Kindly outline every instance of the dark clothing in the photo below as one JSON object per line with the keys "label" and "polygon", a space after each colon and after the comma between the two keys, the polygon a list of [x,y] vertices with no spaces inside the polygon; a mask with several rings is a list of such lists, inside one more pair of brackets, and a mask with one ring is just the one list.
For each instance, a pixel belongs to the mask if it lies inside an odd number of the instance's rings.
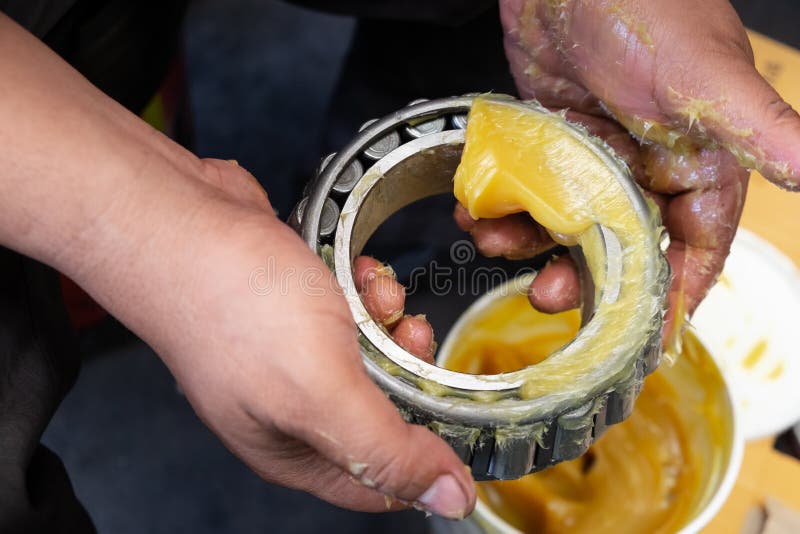
{"label": "dark clothing", "polygon": [[29,0],[25,1],[9,0],[0,0],[0,10],[40,39],[44,38],[50,31],[65,15],[78,0]]}
{"label": "dark clothing", "polygon": [[29,532],[93,532],[91,521],[75,496],[63,466],[57,456],[40,444],[39,440],[56,408],[76,379],[80,360],[60,296],[56,273],[43,265],[0,247],[0,533]]}
{"label": "dark clothing", "polygon": [[0,9],[38,37],[103,91],[129,109],[137,113],[141,111],[160,85],[179,44],[179,29],[188,0],[21,0],[0,0]]}
{"label": "dark clothing", "polygon": [[[0,247],[0,533],[86,534],[95,532],[91,520],[75,496],[67,474],[59,458],[39,442],[48,422],[77,377],[80,359],[61,297],[58,273],[39,263]],[[134,112],[139,113],[158,88],[177,49],[180,23],[187,0],[154,1],[40,0],[0,1],[0,9],[41,39],[98,87]]]}
{"label": "dark clothing", "polygon": [[356,16],[362,19],[391,19],[409,22],[424,22],[456,26],[464,23],[484,12],[493,5],[497,4],[497,0],[338,0],[288,0],[292,3],[306,7],[338,14]]}
{"label": "dark clothing", "polygon": [[[504,52],[503,37],[496,0],[488,2],[448,1],[443,2],[442,16],[408,21],[390,17],[359,19],[348,55],[335,90],[324,130],[320,155],[340,150],[367,119],[379,117],[401,108],[417,98],[441,98],[473,92],[491,92],[515,94],[515,87]],[[388,219],[370,239],[364,252],[391,264],[403,282],[418,265],[424,265],[440,254],[449,259],[449,248],[453,241],[464,238],[452,222],[452,199],[448,196],[439,196],[405,208]],[[466,16],[480,4],[483,10],[474,16]],[[442,230],[431,236],[430,227]],[[454,25],[453,20],[460,20],[462,24]],[[376,2],[385,7],[388,2]],[[426,5],[440,5],[436,1]],[[455,11],[461,5],[461,14]]]}

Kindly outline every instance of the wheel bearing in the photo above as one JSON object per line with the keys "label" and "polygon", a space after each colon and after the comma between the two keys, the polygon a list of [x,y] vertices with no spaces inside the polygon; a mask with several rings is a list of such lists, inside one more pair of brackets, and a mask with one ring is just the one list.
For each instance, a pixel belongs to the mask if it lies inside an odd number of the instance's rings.
{"label": "wheel bearing", "polygon": [[[357,324],[363,361],[370,376],[398,407],[407,421],[427,426],[450,444],[478,480],[516,478],[581,455],[606,428],[629,417],[645,376],[657,367],[661,353],[660,314],[649,337],[630,355],[625,375],[604,377],[592,393],[563,391],[557,399],[522,399],[519,392],[522,382],[508,378],[514,373],[498,375],[471,375],[453,372],[422,361],[396,344],[382,327],[370,317],[355,287],[352,262],[381,223],[401,208],[421,198],[452,191],[452,178],[460,159],[464,141],[464,117],[472,105],[473,95],[416,103],[363,127],[352,142],[323,166],[294,224],[308,245],[323,256],[334,271]],[[616,299],[613,283],[596,292],[579,247],[569,249],[579,268],[582,286],[584,324],[588,324],[594,311],[594,298]],[[612,231],[596,225],[605,249],[605,270],[622,269],[621,245]],[[377,158],[374,148],[389,138],[394,146],[403,132],[409,133],[409,127],[436,120],[437,127],[422,135],[405,135],[411,139]],[[345,199],[336,194],[335,184],[360,161],[371,165]],[[624,188],[644,224],[653,224],[651,209],[628,176]],[[668,276],[667,262],[660,253],[653,261],[652,283],[658,285],[655,298],[665,299]],[[325,204],[339,197],[340,214],[334,234],[319,231]]]}

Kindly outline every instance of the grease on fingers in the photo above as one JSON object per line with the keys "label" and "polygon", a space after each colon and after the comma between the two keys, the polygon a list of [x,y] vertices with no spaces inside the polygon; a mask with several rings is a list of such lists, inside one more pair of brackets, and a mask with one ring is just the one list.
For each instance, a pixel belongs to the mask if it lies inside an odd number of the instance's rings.
{"label": "grease on fingers", "polygon": [[502,256],[508,259],[526,259],[531,258],[556,246],[545,229],[536,223],[526,214],[515,214],[496,219],[473,220],[464,206],[457,204],[454,211],[454,218],[460,229],[470,233],[477,248],[483,256],[494,257]]}
{"label": "grease on fingers", "polygon": [[436,347],[432,327],[423,315],[404,315],[405,295],[405,287],[396,280],[394,270],[368,255],[355,258],[354,265],[355,280],[365,306],[372,317],[383,325],[392,335],[396,343],[409,352],[429,363],[434,363],[433,357]]}

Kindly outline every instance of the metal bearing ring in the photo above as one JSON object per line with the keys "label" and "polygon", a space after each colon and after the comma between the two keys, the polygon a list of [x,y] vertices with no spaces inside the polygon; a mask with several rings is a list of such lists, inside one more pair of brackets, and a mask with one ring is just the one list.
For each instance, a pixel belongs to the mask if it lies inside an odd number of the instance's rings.
{"label": "metal bearing ring", "polygon": [[[472,375],[457,373],[423,362],[396,344],[382,327],[370,317],[355,287],[351,261],[358,256],[371,235],[390,215],[414,201],[437,194],[452,192],[452,179],[460,160],[465,138],[464,127],[474,96],[466,96],[429,101],[420,101],[379,120],[367,122],[349,145],[325,162],[301,207],[293,212],[292,221],[307,244],[328,262],[342,287],[358,328],[363,360],[369,375],[385,392],[409,422],[427,426],[450,444],[465,464],[469,465],[476,480],[512,479],[579,456],[610,426],[629,417],[645,376],[657,367],[661,352],[661,311],[667,288],[668,266],[659,252],[645,274],[661,307],[646,338],[626,357],[624,373],[592,377],[588,388],[560,391],[542,398],[523,398],[519,391],[523,384],[518,374]],[[574,342],[559,350],[567,352],[574,343],[586,342],[594,333],[589,327],[597,299],[616,300],[623,253],[614,232],[596,225],[605,252],[605,286],[596,290],[579,247],[570,249],[579,267],[582,284],[584,326]],[[642,225],[657,224],[639,189],[628,176],[619,179]],[[355,184],[346,197],[336,185],[343,181]],[[363,165],[371,165],[356,182],[351,175]],[[613,154],[600,148],[600,156],[614,159]],[[336,230],[331,232],[331,217],[337,217]]]}

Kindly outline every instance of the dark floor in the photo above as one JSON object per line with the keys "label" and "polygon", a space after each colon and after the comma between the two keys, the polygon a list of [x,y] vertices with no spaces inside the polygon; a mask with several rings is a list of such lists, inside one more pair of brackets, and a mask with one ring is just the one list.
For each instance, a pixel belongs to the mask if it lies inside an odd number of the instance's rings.
{"label": "dark floor", "polygon": [[[350,513],[327,505],[311,497],[265,484],[232,457],[195,417],[163,365],[147,347],[132,339],[120,348],[101,351],[86,362],[79,381],[58,412],[45,437],[45,442],[61,455],[70,472],[77,492],[91,513],[101,533],[243,533],[260,532],[303,533],[324,532],[359,533],[426,532],[427,522],[417,513],[378,515]],[[199,154],[237,159],[258,177],[287,176],[296,179],[270,184],[270,195],[284,214],[296,198],[298,185],[317,162],[323,142],[321,132],[328,102],[355,26],[352,20],[313,13],[270,0],[196,1],[187,19],[187,57]],[[800,48],[800,4],[794,0],[767,2],[739,0],[734,2],[749,26]],[[397,106],[411,99],[401,90],[383,103]],[[370,109],[366,102],[365,114],[391,111],[391,107]],[[503,81],[497,81],[481,89],[501,88]],[[452,313],[444,313],[439,322],[447,323]]]}

